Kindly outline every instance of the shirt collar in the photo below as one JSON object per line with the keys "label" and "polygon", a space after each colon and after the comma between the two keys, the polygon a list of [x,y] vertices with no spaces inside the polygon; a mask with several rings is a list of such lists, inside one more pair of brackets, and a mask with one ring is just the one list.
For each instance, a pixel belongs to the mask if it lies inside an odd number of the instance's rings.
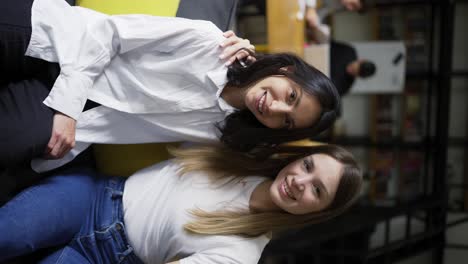
{"label": "shirt collar", "polygon": [[216,97],[218,100],[218,104],[220,108],[224,111],[228,113],[232,113],[233,112],[237,109],[228,104],[222,97],[221,99],[221,94],[227,82],[227,67],[222,67],[221,69],[213,70],[208,72],[207,75],[211,80],[217,88]]}

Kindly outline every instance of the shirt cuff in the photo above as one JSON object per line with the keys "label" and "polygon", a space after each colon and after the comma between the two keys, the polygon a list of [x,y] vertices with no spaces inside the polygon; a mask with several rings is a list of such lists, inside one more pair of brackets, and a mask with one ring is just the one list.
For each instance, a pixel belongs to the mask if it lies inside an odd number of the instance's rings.
{"label": "shirt cuff", "polygon": [[308,7],[310,7],[315,8],[316,6],[316,0],[305,0],[307,8]]}
{"label": "shirt cuff", "polygon": [[68,116],[76,120],[78,120],[86,102],[89,89],[92,86],[93,82],[90,78],[76,71],[71,74],[66,71],[62,70],[48,96],[43,102],[47,106]]}

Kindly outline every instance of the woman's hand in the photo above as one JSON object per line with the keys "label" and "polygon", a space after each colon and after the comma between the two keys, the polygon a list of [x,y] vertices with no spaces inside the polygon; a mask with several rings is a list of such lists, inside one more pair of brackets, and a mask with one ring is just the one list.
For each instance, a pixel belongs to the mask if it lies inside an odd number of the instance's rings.
{"label": "woman's hand", "polygon": [[219,45],[224,48],[222,54],[220,55],[220,59],[226,59],[226,66],[230,65],[237,59],[240,61],[244,60],[255,61],[255,57],[251,56],[246,50],[240,50],[244,48],[250,50],[253,54],[255,51],[255,47],[251,44],[249,40],[237,37],[233,31],[230,30],[223,33],[223,35],[227,39]]}
{"label": "woman's hand", "polygon": [[47,146],[44,154],[45,158],[50,159],[57,159],[61,158],[71,150],[75,145],[75,140],[76,120],[70,117],[59,112],[56,112],[54,116],[53,122],[52,133],[50,140]]}
{"label": "woman's hand", "polygon": [[312,29],[316,29],[320,24],[320,20],[317,13],[316,9],[312,7],[307,7],[305,14],[305,18],[308,26]]}

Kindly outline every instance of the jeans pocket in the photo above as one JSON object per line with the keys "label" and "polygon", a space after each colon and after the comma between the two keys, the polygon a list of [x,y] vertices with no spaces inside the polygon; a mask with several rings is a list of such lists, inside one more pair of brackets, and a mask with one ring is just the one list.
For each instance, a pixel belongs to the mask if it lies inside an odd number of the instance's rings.
{"label": "jeans pocket", "polygon": [[78,240],[82,246],[85,255],[90,259],[92,263],[128,263],[129,256],[134,257],[133,252],[133,248],[127,243],[123,223],[117,222],[107,228],[96,231],[91,235],[82,237]]}

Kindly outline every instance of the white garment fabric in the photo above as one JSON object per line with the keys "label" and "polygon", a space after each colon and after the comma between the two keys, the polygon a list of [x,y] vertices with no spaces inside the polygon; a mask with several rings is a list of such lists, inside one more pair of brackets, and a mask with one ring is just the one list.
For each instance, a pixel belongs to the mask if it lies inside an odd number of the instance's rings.
{"label": "white garment fabric", "polygon": [[[47,0],[35,0],[32,9],[32,34],[26,55],[61,64],[61,72],[44,104],[77,120],[76,148],[60,160],[49,161],[40,159],[33,160],[32,165],[36,171],[46,171],[60,166],[71,160],[91,143],[133,143],[187,141],[203,142],[216,141],[219,136],[214,124],[221,121],[235,109],[219,97],[227,81],[227,68],[219,57],[222,49],[218,46],[224,39],[222,32],[211,22],[198,20],[142,15],[125,15],[109,16],[81,7],[71,7],[65,1]],[[82,113],[87,98],[103,105]]]}
{"label": "white garment fabric", "polygon": [[177,172],[180,166],[171,160],[149,167],[138,172],[126,181],[123,196],[124,220],[129,241],[138,257],[146,263],[160,264],[179,259],[181,264],[256,264],[269,240],[265,235],[253,238],[246,238],[238,236],[218,235],[214,236],[194,235],[184,230],[183,225],[194,219],[189,210],[198,208],[207,211],[214,211],[220,209],[243,209],[248,210],[250,196],[257,185],[266,179],[265,178],[252,176],[239,181],[228,182],[229,178],[213,184],[205,173],[193,172],[179,176]]}
{"label": "white garment fabric", "polygon": [[299,20],[303,20],[305,15],[306,15],[307,8],[316,8],[316,0],[297,0],[299,8],[299,12],[297,13],[297,17]]}
{"label": "white garment fabric", "polygon": [[316,0],[305,0],[305,3],[307,7],[311,7],[315,8],[316,6]]}

